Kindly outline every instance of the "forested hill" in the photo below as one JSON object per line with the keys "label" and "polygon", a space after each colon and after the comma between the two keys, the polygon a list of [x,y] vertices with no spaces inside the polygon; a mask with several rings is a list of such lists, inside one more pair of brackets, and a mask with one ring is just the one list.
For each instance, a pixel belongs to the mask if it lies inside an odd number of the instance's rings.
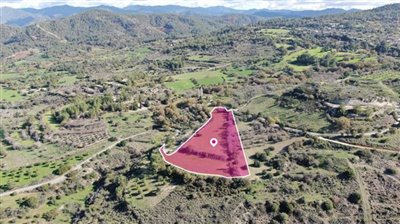
{"label": "forested hill", "polygon": [[130,15],[113,13],[108,11],[100,10],[92,10],[69,17],[35,24],[20,29],[20,32],[12,32],[14,35],[9,35],[8,29],[15,29],[10,27],[0,31],[7,33],[2,35],[3,39],[2,42],[6,48],[11,48],[50,46],[49,42],[54,46],[60,43],[82,44],[102,46],[121,46],[144,41],[149,41],[167,37],[181,37],[199,34],[205,34],[222,28],[228,26],[240,26],[250,24],[255,24],[263,18],[249,15],[227,15],[215,17],[210,16],[206,16],[167,14],[158,15],[154,14],[140,15]]}
{"label": "forested hill", "polygon": [[249,24],[259,24],[257,28],[284,28],[294,31],[303,41],[297,45],[304,46],[307,42],[334,48],[351,49],[361,48],[365,49],[382,48],[378,50],[392,54],[399,54],[399,42],[400,4],[394,4],[365,11],[303,19],[278,19],[261,22],[263,18],[249,15],[202,16],[175,14],[150,14],[134,15],[120,14],[102,10],[94,10],[80,13],[72,16],[31,25],[23,28],[14,28],[3,25],[1,41],[4,47],[1,53],[6,56],[14,52],[34,48],[46,49],[52,45],[52,50],[63,49],[73,46],[98,46],[118,48],[140,43],[169,37],[178,38],[201,34],[206,34],[230,26],[243,26]]}
{"label": "forested hill", "polygon": [[44,28],[61,36],[63,36],[69,41],[79,40],[84,42],[87,39],[79,34],[88,34],[92,36],[95,34],[101,37],[114,32],[113,37],[127,36],[136,37],[142,40],[148,40],[155,39],[169,35],[174,36],[187,36],[195,34],[204,34],[221,28],[227,26],[238,26],[256,23],[262,19],[256,16],[240,15],[228,15],[213,17],[191,15],[193,16],[174,14],[161,14],[133,15],[119,14],[101,10],[94,10],[66,18],[49,22],[39,24]]}
{"label": "forested hill", "polygon": [[30,8],[26,8],[16,9],[8,7],[0,7],[2,13],[0,16],[0,23],[4,23],[16,26],[24,26],[46,20],[61,18],[92,10],[98,9],[116,13],[129,14],[133,15],[142,14],[173,14],[190,15],[213,16],[219,16],[233,14],[251,15],[260,16],[267,18],[275,18],[279,17],[284,18],[292,18],[309,17],[342,13],[356,11],[355,9],[351,10],[347,10],[334,8],[330,8],[322,10],[307,10],[303,11],[281,10],[258,9],[240,10],[221,6],[211,7],[187,7],[176,5],[154,6],[149,6],[133,5],[121,8],[103,5],[91,7],[77,7],[66,5],[60,5],[40,9]]}

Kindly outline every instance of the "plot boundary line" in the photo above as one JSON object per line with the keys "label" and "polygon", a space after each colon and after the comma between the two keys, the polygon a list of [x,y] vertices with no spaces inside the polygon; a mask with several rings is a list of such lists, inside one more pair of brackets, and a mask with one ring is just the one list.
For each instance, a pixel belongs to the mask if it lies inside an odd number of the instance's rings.
{"label": "plot boundary line", "polygon": [[[211,110],[210,115],[211,115],[209,119],[199,128],[184,142],[180,144],[180,146],[173,152],[169,154],[168,155],[165,151],[165,144],[162,145],[159,149],[161,155],[164,161],[168,164],[173,166],[190,173],[198,175],[220,177],[229,179],[238,178],[244,178],[250,176],[251,174],[250,168],[247,159],[240,135],[237,125],[236,120],[233,109],[228,109],[225,107],[215,107]],[[245,160],[248,173],[247,175],[231,177],[217,174],[209,174],[192,171],[186,169],[180,166],[173,164],[166,160],[164,156],[171,156],[173,155],[181,149],[181,147],[187,143],[193,137],[212,120],[213,112],[217,109],[223,109],[228,112],[232,113],[233,118],[236,131],[238,134],[239,141],[241,146],[242,150],[241,150]]]}

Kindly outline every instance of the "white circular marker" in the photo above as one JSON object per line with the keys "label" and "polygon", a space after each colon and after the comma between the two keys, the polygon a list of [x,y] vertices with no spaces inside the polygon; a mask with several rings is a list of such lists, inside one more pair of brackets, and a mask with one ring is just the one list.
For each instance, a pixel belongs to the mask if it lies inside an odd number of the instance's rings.
{"label": "white circular marker", "polygon": [[213,146],[211,147],[215,147],[218,143],[218,140],[216,138],[212,138],[210,141],[210,144]]}

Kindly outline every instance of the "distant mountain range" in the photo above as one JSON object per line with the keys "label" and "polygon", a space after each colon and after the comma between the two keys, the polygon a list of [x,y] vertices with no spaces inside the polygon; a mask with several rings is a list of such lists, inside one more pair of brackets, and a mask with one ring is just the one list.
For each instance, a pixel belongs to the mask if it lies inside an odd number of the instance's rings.
{"label": "distant mountain range", "polygon": [[109,11],[114,13],[133,14],[181,14],[194,15],[217,16],[236,14],[253,15],[268,18],[291,18],[312,17],[326,15],[339,14],[349,12],[360,11],[358,10],[348,10],[333,8],[321,10],[307,10],[303,11],[281,10],[256,9],[246,10],[238,10],[221,6],[219,7],[187,7],[175,5],[157,6],[149,6],[133,5],[123,8],[119,8],[111,6],[107,6],[103,5],[94,7],[77,7],[66,5],[62,5],[39,9],[27,8],[16,9],[8,7],[1,7],[2,13],[0,17],[1,24],[5,24],[17,26],[23,26],[42,21],[60,18],[91,10],[99,9]]}
{"label": "distant mountain range", "polygon": [[[258,23],[265,19],[257,16],[241,14],[232,14],[217,16],[170,14],[131,14],[117,13],[99,9],[92,9],[94,10],[85,11],[66,17],[44,21],[22,27],[11,26],[7,24],[0,24],[0,45],[3,44],[2,50],[0,58],[2,53],[7,55],[12,51],[18,50],[23,50],[36,47],[51,46],[70,47],[74,45],[79,46],[84,45],[110,47],[117,47],[115,48],[130,46],[140,42],[152,41],[164,38],[180,38],[189,36],[206,34],[230,26],[235,27]],[[5,52],[7,48],[10,52]]]}

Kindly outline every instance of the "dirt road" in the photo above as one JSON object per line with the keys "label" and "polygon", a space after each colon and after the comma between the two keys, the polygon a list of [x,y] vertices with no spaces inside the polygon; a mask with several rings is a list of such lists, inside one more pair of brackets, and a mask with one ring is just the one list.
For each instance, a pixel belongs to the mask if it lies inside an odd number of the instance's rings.
{"label": "dirt road", "polygon": [[369,194],[366,189],[365,183],[364,183],[362,178],[359,172],[349,160],[347,160],[347,163],[350,169],[352,169],[355,175],[357,183],[358,183],[360,191],[361,196],[361,200],[363,213],[364,222],[367,223],[372,223],[372,214],[371,207],[369,199]]}
{"label": "dirt road", "polygon": [[[288,127],[284,127],[283,129],[289,132],[296,133],[302,135],[307,135],[315,137],[321,140],[346,146],[354,148],[364,149],[373,150],[389,153],[398,152],[398,151],[373,147],[364,146],[352,144],[336,140],[328,139],[331,138],[343,136],[347,136],[340,133],[320,133],[304,131],[302,130]],[[375,132],[365,133],[364,136],[370,136],[377,133],[384,133],[388,131],[386,129],[381,132]]]}
{"label": "dirt road", "polygon": [[382,152],[391,153],[396,153],[396,151],[387,149],[383,149],[379,148],[371,147],[356,145],[343,142],[335,140],[329,139],[322,137],[316,137],[321,140],[330,142],[346,146],[355,148],[371,150],[374,150]]}

